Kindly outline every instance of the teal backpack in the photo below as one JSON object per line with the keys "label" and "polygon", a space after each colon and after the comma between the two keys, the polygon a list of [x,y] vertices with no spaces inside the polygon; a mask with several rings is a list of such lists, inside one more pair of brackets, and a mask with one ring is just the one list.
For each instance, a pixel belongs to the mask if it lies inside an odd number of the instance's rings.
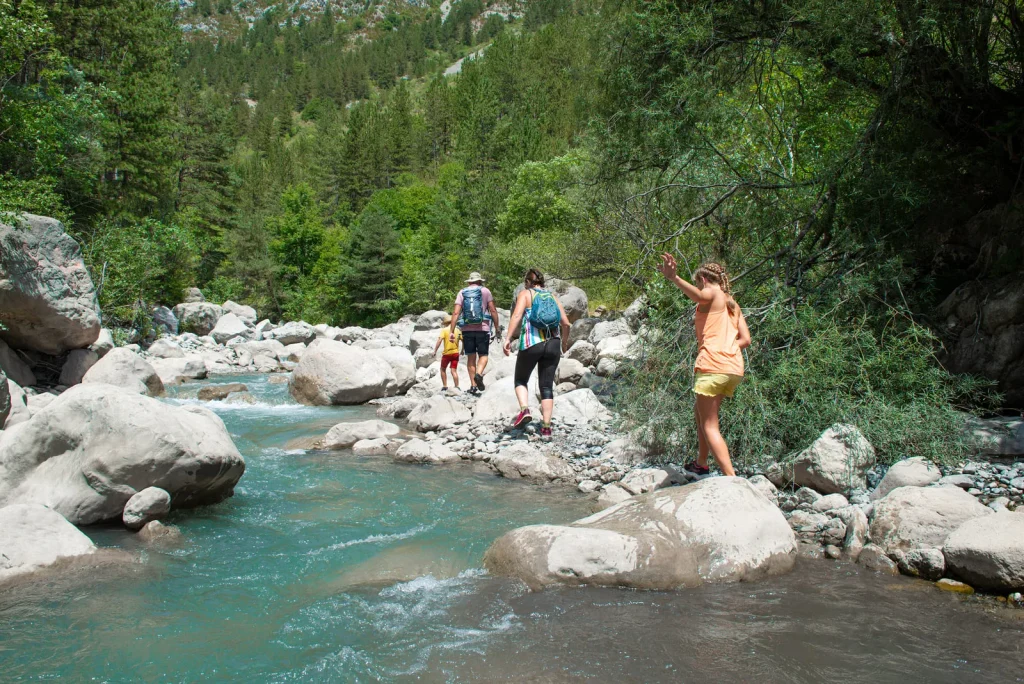
{"label": "teal backpack", "polygon": [[534,297],[528,316],[528,320],[532,327],[550,332],[557,331],[561,320],[561,312],[557,302],[552,294],[545,290],[533,289]]}

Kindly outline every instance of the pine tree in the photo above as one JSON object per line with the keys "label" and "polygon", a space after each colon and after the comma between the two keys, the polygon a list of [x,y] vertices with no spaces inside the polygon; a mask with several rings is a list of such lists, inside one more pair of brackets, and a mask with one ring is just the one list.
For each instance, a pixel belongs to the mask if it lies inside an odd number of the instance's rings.
{"label": "pine tree", "polygon": [[398,232],[392,218],[374,209],[363,213],[350,229],[350,244],[344,268],[351,308],[355,319],[365,325],[379,325],[393,320],[399,311],[398,280],[401,273],[401,249]]}

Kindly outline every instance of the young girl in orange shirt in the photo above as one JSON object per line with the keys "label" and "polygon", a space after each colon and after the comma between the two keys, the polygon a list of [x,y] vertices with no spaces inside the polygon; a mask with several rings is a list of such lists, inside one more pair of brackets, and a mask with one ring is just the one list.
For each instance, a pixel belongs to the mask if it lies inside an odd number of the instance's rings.
{"label": "young girl in orange shirt", "polygon": [[719,411],[723,398],[732,396],[743,378],[744,362],[742,351],[751,344],[750,333],[739,306],[731,295],[728,277],[723,267],[716,263],[705,263],[696,271],[693,285],[678,276],[676,259],[671,255],[666,253],[661,256],[660,272],[696,303],[695,330],[698,344],[693,391],[696,395],[695,410],[699,447],[697,461],[686,464],[685,469],[699,476],[709,475],[708,458],[710,451],[723,475],[734,475],[727,445],[719,430]]}

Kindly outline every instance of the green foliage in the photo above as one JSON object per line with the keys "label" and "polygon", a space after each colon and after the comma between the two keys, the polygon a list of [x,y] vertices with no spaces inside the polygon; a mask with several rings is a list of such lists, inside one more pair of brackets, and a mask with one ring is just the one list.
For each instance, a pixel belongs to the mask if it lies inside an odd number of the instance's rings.
{"label": "green foliage", "polygon": [[397,280],[401,272],[399,235],[393,218],[373,208],[364,211],[350,229],[350,245],[343,263],[343,273],[346,281],[349,304],[354,321],[365,325],[378,326],[393,321],[400,311],[397,293]]}

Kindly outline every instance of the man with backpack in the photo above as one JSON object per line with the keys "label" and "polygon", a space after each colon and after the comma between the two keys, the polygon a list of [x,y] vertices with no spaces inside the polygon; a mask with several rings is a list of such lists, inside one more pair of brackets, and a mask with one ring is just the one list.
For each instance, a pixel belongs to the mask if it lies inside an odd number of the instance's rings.
{"label": "man with backpack", "polygon": [[463,350],[467,358],[467,364],[471,385],[469,392],[474,394],[484,390],[484,382],[483,375],[487,364],[492,331],[496,334],[500,333],[500,322],[490,289],[483,286],[484,278],[477,272],[472,272],[466,281],[467,285],[456,297],[452,319],[449,330],[449,339],[454,342],[456,325],[462,330]]}
{"label": "man with backpack", "polygon": [[[521,428],[532,420],[529,405],[529,379],[534,369],[538,368],[538,382],[541,398],[542,424],[540,435],[542,440],[550,441],[552,434],[551,424],[554,396],[553,390],[555,376],[561,353],[568,350],[570,323],[560,303],[552,293],[544,288],[545,282],[544,276],[536,269],[529,269],[524,277],[525,288],[517,297],[508,327],[509,335],[520,326],[519,348],[514,377],[515,391],[520,410],[513,423],[513,427]],[[510,355],[512,340],[509,336],[504,343],[503,350],[506,355]]]}

